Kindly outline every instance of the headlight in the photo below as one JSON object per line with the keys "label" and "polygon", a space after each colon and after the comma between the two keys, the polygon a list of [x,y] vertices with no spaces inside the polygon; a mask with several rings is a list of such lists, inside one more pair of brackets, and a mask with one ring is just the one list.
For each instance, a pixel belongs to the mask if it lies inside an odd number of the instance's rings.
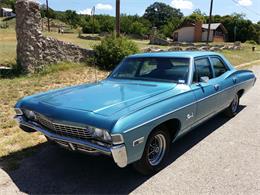
{"label": "headlight", "polygon": [[23,110],[24,113],[27,119],[35,121],[37,120],[37,117],[36,115],[33,111],[29,110],[25,110],[27,109]]}
{"label": "headlight", "polygon": [[17,116],[19,116],[23,115],[23,113],[21,109],[19,108],[14,108],[15,111]]}
{"label": "headlight", "polygon": [[112,139],[109,133],[105,130],[100,129],[96,128],[94,130],[93,136],[96,138],[102,139],[104,141],[112,141]]}

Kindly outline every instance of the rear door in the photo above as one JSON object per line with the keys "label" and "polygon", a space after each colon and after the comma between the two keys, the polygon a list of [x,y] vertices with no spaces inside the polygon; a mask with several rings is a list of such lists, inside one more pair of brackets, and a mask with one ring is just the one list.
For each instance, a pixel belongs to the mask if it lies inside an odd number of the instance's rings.
{"label": "rear door", "polygon": [[219,105],[218,110],[221,110],[227,107],[232,102],[235,92],[235,86],[237,82],[237,78],[235,75],[231,77],[228,77],[230,69],[228,67],[225,63],[223,59],[219,56],[210,56],[210,60],[213,68],[214,74],[215,79],[218,84],[220,89],[220,93],[218,96],[218,103]]}
{"label": "rear door", "polygon": [[[195,120],[198,121],[205,119],[211,116],[216,110],[218,106],[217,99],[218,99],[216,94],[217,94],[220,89],[218,84],[216,80],[214,78],[213,70],[210,62],[209,57],[201,57],[199,58],[195,58],[194,61],[194,69],[193,82],[191,86],[192,89],[195,95],[197,101],[196,118]],[[206,82],[201,80],[206,78],[210,79]]]}

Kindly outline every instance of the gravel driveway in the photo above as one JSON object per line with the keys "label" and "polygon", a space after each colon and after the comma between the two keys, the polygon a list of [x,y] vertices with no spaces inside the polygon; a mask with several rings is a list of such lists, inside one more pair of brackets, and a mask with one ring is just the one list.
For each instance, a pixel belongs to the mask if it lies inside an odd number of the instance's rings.
{"label": "gravel driveway", "polygon": [[[153,194],[158,193],[167,194],[260,194],[260,82],[257,82],[255,87],[241,99],[241,109],[238,115],[230,121],[221,115],[215,117],[203,125],[199,127],[172,145],[172,151],[168,162],[168,166],[157,174],[151,177],[144,177],[139,175],[129,167],[124,169],[118,168],[108,157],[94,157],[68,152],[48,144],[43,145],[32,157],[24,159],[18,169],[14,171],[5,171],[0,168],[0,194],[6,194],[23,193],[36,194],[50,193],[54,194],[61,193],[81,193],[102,194],[114,193]],[[260,66],[252,67],[259,79],[260,77]]]}

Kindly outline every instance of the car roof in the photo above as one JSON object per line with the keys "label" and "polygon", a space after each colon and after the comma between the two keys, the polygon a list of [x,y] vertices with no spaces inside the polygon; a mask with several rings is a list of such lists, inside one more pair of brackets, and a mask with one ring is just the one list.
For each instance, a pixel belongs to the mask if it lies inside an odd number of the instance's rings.
{"label": "car roof", "polygon": [[214,52],[200,51],[180,51],[176,52],[163,52],[147,53],[143,53],[135,54],[128,57],[175,57],[192,58],[204,56],[213,55],[218,55],[219,57],[219,54]]}

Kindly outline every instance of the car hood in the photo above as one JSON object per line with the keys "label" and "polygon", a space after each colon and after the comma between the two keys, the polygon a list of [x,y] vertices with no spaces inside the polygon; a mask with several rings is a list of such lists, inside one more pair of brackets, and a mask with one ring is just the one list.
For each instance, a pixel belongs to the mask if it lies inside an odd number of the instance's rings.
{"label": "car hood", "polygon": [[78,110],[91,112],[105,116],[110,116],[120,111],[120,110],[128,108],[136,104],[158,95],[172,89],[176,87],[176,84],[170,83],[163,83],[136,81],[117,81],[105,80],[100,82],[92,84],[86,84],[66,89],[40,96],[39,101],[44,104],[47,104],[52,106],[65,108],[68,109]]}

